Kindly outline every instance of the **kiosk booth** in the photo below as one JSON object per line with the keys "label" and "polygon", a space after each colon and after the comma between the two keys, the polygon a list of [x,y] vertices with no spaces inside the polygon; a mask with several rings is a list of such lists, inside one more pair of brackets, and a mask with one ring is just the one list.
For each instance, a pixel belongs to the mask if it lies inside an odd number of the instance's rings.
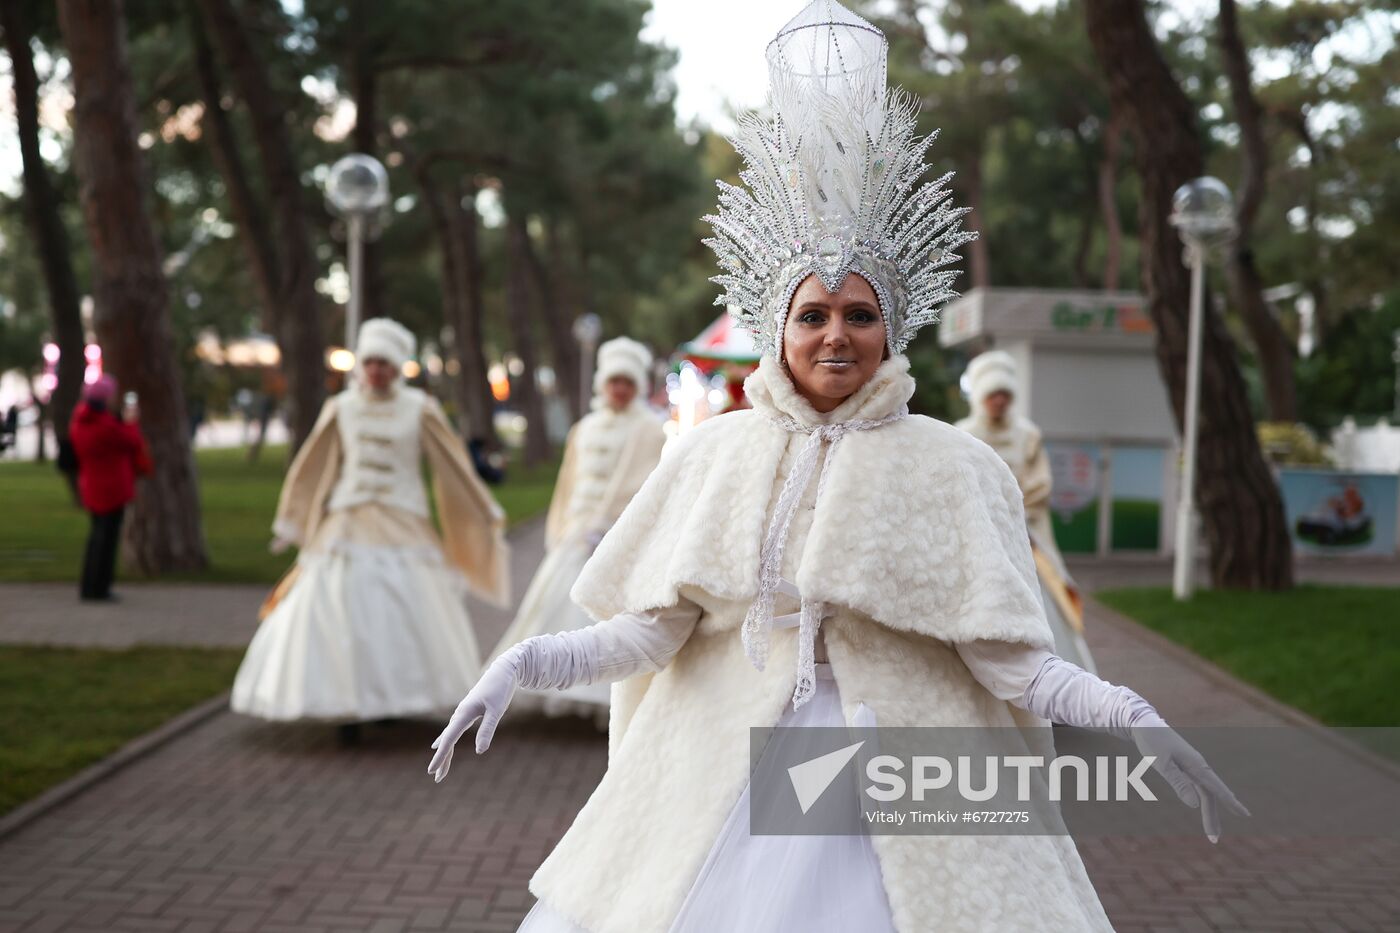
{"label": "kiosk booth", "polygon": [[1009,353],[1018,363],[1022,388],[1014,408],[1041,427],[1051,463],[1054,485],[1051,504],[1056,536],[1062,552],[1084,554],[1169,553],[1173,544],[1179,444],[1166,390],[1160,377],[1154,352],[1154,331],[1142,297],[1137,293],[978,287],[946,307],[938,334],[942,346],[963,349],[971,356],[994,347]]}

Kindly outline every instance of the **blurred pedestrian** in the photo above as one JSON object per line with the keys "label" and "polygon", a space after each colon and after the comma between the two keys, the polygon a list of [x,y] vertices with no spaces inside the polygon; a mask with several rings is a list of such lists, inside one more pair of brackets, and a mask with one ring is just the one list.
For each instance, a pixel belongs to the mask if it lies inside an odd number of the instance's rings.
{"label": "blurred pedestrian", "polygon": [[129,421],[123,421],[113,410],[117,397],[117,381],[106,373],[84,388],[83,399],[74,411],[69,427],[69,436],[78,467],[78,491],[83,506],[91,516],[90,531],[84,557],[79,594],[83,600],[113,600],[112,585],[124,511],[135,495],[135,478],[151,471],[150,454],[136,422],[134,405],[126,414]]}
{"label": "blurred pedestrian", "polygon": [[994,350],[977,355],[967,367],[972,413],[956,425],[990,446],[1011,469],[1019,485],[1045,607],[1054,637],[1057,654],[1091,672],[1097,670],[1083,634],[1082,598],[1065,565],[1055,539],[1050,510],[1050,499],[1053,481],[1049,460],[1039,427],[1012,407],[1021,389],[1016,359],[1004,351]]}
{"label": "blurred pedestrian", "polygon": [[0,454],[16,444],[19,410],[18,405],[11,405],[0,422]]}
{"label": "blurred pedestrian", "polygon": [[474,467],[483,481],[490,485],[498,485],[504,481],[506,475],[502,457],[499,453],[493,453],[488,447],[484,438],[474,437],[468,441],[468,452]]}
{"label": "blurred pedestrian", "polygon": [[[503,512],[478,477],[463,446],[434,398],[403,383],[402,368],[415,352],[414,336],[398,323],[378,317],[362,325],[357,346],[357,380],[326,403],[286,475],[273,526],[274,551],[294,543],[301,549],[296,565],[264,605],[264,616],[235,679],[231,703],[234,711],[270,720],[313,719],[340,723],[342,740],[354,741],[360,722],[423,715],[448,710],[480,672],[480,655],[465,601],[468,588],[497,603],[507,602],[509,586]],[[442,538],[433,528],[421,464],[425,455],[430,463]]]}
{"label": "blurred pedestrian", "polygon": [[[622,336],[599,347],[591,412],[570,431],[546,523],[546,554],[522,601],[517,617],[499,641],[498,652],[528,637],[582,628],[593,621],[570,599],[570,590],[600,541],[659,462],[665,436],[661,423],[647,405],[652,355],[644,345]],[[548,715],[577,715],[594,718],[601,729],[608,725],[610,684],[580,685],[568,691],[520,691],[514,709],[539,709]]]}

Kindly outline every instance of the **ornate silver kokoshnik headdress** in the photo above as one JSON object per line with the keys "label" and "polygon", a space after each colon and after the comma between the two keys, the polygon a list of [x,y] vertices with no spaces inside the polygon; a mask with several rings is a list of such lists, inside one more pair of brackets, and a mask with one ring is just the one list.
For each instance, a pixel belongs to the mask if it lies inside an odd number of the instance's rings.
{"label": "ornate silver kokoshnik headdress", "polygon": [[923,183],[925,156],[937,133],[916,139],[917,102],[906,91],[886,89],[887,41],[878,29],[833,0],[815,0],[783,28],[768,47],[771,120],[750,113],[741,120],[732,141],[745,163],[741,187],[720,181],[719,213],[705,217],[716,234],[707,240],[725,273],[711,279],[725,289],[715,304],[728,305],[738,323],[757,334],[762,352],[781,358],[783,332],[792,295],[808,274],[816,274],[830,293],[839,290],[848,273],[855,271],[871,284],[883,313],[890,353],[901,353],[918,329],[935,321],[941,306],[958,295],[949,288],[958,273],[938,270],[960,258],[953,251],[977,235],[959,228],[965,209],[953,208],[947,184],[953,173]]}

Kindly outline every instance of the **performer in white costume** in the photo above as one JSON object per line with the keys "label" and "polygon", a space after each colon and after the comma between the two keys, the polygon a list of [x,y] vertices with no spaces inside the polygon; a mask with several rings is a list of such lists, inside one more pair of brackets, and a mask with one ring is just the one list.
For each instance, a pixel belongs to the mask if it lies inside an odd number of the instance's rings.
{"label": "performer in white costume", "polygon": [[1049,459],[1038,427],[1011,407],[1020,393],[1017,363],[1009,353],[994,350],[980,354],[970,362],[967,372],[972,413],[956,425],[991,446],[1011,469],[1021,490],[1037,571],[1057,654],[1092,672],[1097,671],[1083,633],[1083,616],[1081,596],[1067,569],[1055,539],[1049,505],[1053,482]]}
{"label": "performer in white costume", "polygon": [[[515,620],[499,642],[498,652],[532,636],[581,628],[593,621],[570,599],[570,591],[597,545],[656,466],[666,438],[660,422],[645,402],[650,390],[651,353],[644,345],[624,337],[606,342],[599,348],[591,412],[570,431],[546,524],[546,555],[530,584]],[[594,718],[603,729],[608,724],[609,684],[597,683],[561,691],[521,692],[511,709],[539,709],[550,715],[575,714]]]}
{"label": "performer in white costume", "polygon": [[[468,589],[501,605],[509,599],[508,554],[504,536],[504,513],[477,476],[464,449],[434,398],[402,383],[401,370],[416,348],[412,334],[394,321],[371,318],[359,331],[356,384],[327,401],[313,430],[294,459],[284,483],[273,527],[275,549],[290,543],[301,547],[295,567],[267,600],[264,617],[239,670],[231,696],[234,711],[271,720],[311,719],[350,722],[419,716],[450,709],[480,671],[480,653],[464,601]],[[425,455],[431,465],[442,538],[433,529],[420,464]]]}
{"label": "performer in white costume", "polygon": [[712,418],[677,440],[587,564],[572,594],[600,622],[585,629],[528,639],[493,661],[438,739],[429,771],[440,781],[448,772],[455,742],[479,719],[476,749],[484,752],[515,690],[615,681],[607,772],[566,835],[530,881],[538,902],[521,929],[549,933],[996,931],[1099,931],[1110,927],[1071,840],[1064,836],[752,836],[748,830],[749,729],[776,725],[1013,726],[1058,721],[1106,727],[1146,748],[1183,799],[1202,808],[1208,832],[1219,833],[1217,801],[1238,805],[1202,759],[1133,691],[1108,685],[1055,655],[1036,586],[1019,490],[1008,468],[990,449],[952,426],[906,412],[913,386],[903,348],[953,295],[947,265],[965,241],[943,179],[920,183],[930,139],[916,140],[911,98],[885,88],[885,37],[833,0],[816,0],[769,45],[774,119],[741,121],[735,141],[747,164],[743,188],[723,185],[712,245],[720,259],[724,302],[756,336],[765,358],[745,386],[754,409]]}

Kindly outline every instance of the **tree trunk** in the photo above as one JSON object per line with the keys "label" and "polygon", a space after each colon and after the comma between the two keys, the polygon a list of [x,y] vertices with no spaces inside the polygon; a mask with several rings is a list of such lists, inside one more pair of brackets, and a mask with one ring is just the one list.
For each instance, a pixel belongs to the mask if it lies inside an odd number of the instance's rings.
{"label": "tree trunk", "polygon": [[484,337],[485,303],[483,288],[485,276],[481,258],[479,217],[475,205],[477,187],[469,182],[462,191],[454,188],[456,210],[451,215],[455,232],[454,241],[458,250],[457,266],[461,279],[459,289],[462,300],[460,307],[461,319],[454,332],[457,336],[461,376],[471,400],[468,410],[474,421],[469,438],[482,440],[491,450],[499,449],[501,443],[494,426],[495,399],[490,385]]}
{"label": "tree trunk", "polygon": [[46,407],[60,444],[67,438],[68,424],[81,393],[85,371],[85,339],[80,310],[80,296],[72,264],[68,235],[62,220],[58,195],[51,183],[39,147],[38,80],[32,60],[31,25],[25,18],[25,3],[0,2],[0,24],[11,61],[19,143],[23,169],[25,215],[36,243],[50,306],[50,327],[60,354],[57,366],[58,383]]}
{"label": "tree trunk", "polygon": [[570,259],[579,255],[579,250],[573,250],[555,222],[548,226],[547,254],[563,329],[562,336],[567,339],[573,365],[569,377],[574,388],[567,397],[572,401],[572,416],[577,420],[587,414],[592,395],[592,387],[583,381],[584,373],[591,369],[590,361],[582,359],[582,349],[573,335],[574,323],[588,311],[591,300],[584,266]]}
{"label": "tree trunk", "polygon": [[508,311],[517,355],[523,364],[523,371],[513,385],[518,406],[527,421],[524,449],[525,465],[530,466],[544,462],[551,456],[543,401],[536,382],[537,360],[532,329],[533,321],[530,305],[527,232],[522,219],[510,214],[508,221],[507,238],[507,291]]}
{"label": "tree trunk", "polygon": [[306,438],[314,424],[325,397],[324,339],[315,284],[317,265],[308,230],[301,181],[287,129],[287,109],[276,96],[246,28],[230,0],[198,0],[207,25],[222,52],[239,93],[248,110],[269,198],[279,264],[277,333],[289,389],[287,403],[293,450]]}
{"label": "tree trunk", "polygon": [[[1141,185],[1140,229],[1143,283],[1157,336],[1157,357],[1179,427],[1183,420],[1188,334],[1189,276],[1182,262],[1182,247],[1168,220],[1174,191],[1179,185],[1203,173],[1204,160],[1193,108],[1161,55],[1147,21],[1143,0],[1086,0],[1088,35],[1108,82],[1112,106],[1135,136],[1135,154]],[[1292,585],[1291,547],[1279,492],[1259,447],[1233,345],[1223,325],[1207,301],[1202,344],[1201,396],[1197,504],[1209,545],[1212,581],[1217,587],[1281,589]]]}
{"label": "tree trunk", "polygon": [[565,401],[571,416],[575,420],[582,417],[588,399],[584,399],[580,382],[579,346],[572,333],[573,315],[562,299],[562,295],[570,293],[567,283],[568,276],[555,262],[558,255],[557,232],[552,224],[549,229],[549,244],[550,266],[546,267],[528,233],[524,240],[525,254],[533,281],[541,319],[551,346],[555,377],[556,391]]}
{"label": "tree trunk", "polygon": [[1225,266],[1229,290],[1254,343],[1264,385],[1266,403],[1271,420],[1293,423],[1297,417],[1293,345],[1263,296],[1264,284],[1253,257],[1252,230],[1267,189],[1268,151],[1262,128],[1262,110],[1252,91],[1248,59],[1238,28],[1235,0],[1220,0],[1219,35],[1223,63],[1240,132],[1243,169],[1236,215],[1237,235],[1229,250]]}
{"label": "tree trunk", "polygon": [[1116,201],[1117,183],[1117,168],[1120,155],[1122,120],[1115,110],[1104,127],[1103,156],[1098,175],[1098,196],[1100,212],[1104,223],[1106,243],[1102,288],[1107,291],[1116,291],[1120,286],[1123,234]]}
{"label": "tree trunk", "polygon": [[490,449],[500,448],[493,421],[494,400],[489,383],[482,338],[481,289],[481,270],[477,239],[477,219],[471,189],[463,193],[455,185],[445,188],[433,179],[425,167],[417,173],[427,209],[439,242],[443,266],[441,286],[445,320],[453,330],[453,350],[459,367],[454,387],[459,410],[459,428],[467,439],[481,439]]}
{"label": "tree trunk", "polygon": [[969,158],[963,171],[963,187],[966,193],[967,205],[971,210],[968,216],[966,228],[983,234],[968,244],[969,269],[971,286],[984,288],[991,286],[990,257],[987,232],[984,228],[982,163],[982,153],[980,149]]}
{"label": "tree trunk", "polygon": [[137,127],[121,0],[59,0],[59,20],[72,69],[74,90],[74,161],[93,258],[94,321],[106,363],[124,387],[139,393],[143,431],[151,450],[155,473],[141,484],[125,532],[127,561],[145,574],[203,569],[208,562],[201,526],[200,505],[183,391],[173,349],[167,290],[157,238],[143,199],[148,179],[137,142]]}
{"label": "tree trunk", "polygon": [[244,248],[263,310],[261,327],[267,333],[277,333],[280,273],[274,246],[274,238],[263,207],[254,192],[237,144],[236,134],[223,104],[224,96],[213,50],[197,10],[191,9],[190,26],[196,68],[205,109],[202,122],[213,160],[225,186],[231,212]]}
{"label": "tree trunk", "polygon": [[[1089,269],[1089,261],[1095,227],[1100,212],[1092,199],[1085,197],[1080,205],[1079,231],[1073,261],[1073,284],[1076,289],[1090,289],[1091,276]],[[1092,190],[1097,183],[1097,167],[1094,162],[1092,151],[1087,141],[1076,132],[1084,162],[1087,189]]]}
{"label": "tree trunk", "polygon": [[[457,256],[450,217],[451,205],[449,199],[426,170],[418,174],[423,203],[438,241],[442,266],[440,291],[443,307],[443,320],[452,330],[453,338],[451,350],[455,357],[461,344],[460,326],[462,297],[459,285],[461,277],[457,267]],[[459,357],[456,376],[452,381],[458,412],[458,429],[461,434],[468,437],[478,419],[471,410],[472,403],[464,375],[464,367]]]}
{"label": "tree trunk", "polygon": [[1332,311],[1326,284],[1315,270],[1329,266],[1329,240],[1321,234],[1318,226],[1319,180],[1320,166],[1325,153],[1308,127],[1306,114],[1301,108],[1291,109],[1276,108],[1271,114],[1297,135],[1309,153],[1308,188],[1304,201],[1309,248],[1318,261],[1303,283],[1314,299],[1314,323],[1315,337],[1320,342],[1332,323]]}
{"label": "tree trunk", "polygon": [[[37,431],[37,440],[35,461],[39,463],[46,463],[48,458],[47,450],[46,425],[50,410],[50,406],[38,402],[37,397],[34,402],[35,406],[38,410],[35,426]],[[73,487],[76,494],[76,477],[74,477]],[[31,376],[30,385],[33,386],[33,380]]]}
{"label": "tree trunk", "polygon": [[[350,67],[353,97],[356,108],[356,122],[352,132],[352,142],[356,151],[374,157],[377,150],[378,110],[377,101],[377,51],[370,37],[366,35],[364,23],[367,0],[355,0],[352,10],[356,30],[355,43]],[[382,269],[382,253],[378,239],[367,239],[363,245],[361,312],[362,321],[387,314]]]}

